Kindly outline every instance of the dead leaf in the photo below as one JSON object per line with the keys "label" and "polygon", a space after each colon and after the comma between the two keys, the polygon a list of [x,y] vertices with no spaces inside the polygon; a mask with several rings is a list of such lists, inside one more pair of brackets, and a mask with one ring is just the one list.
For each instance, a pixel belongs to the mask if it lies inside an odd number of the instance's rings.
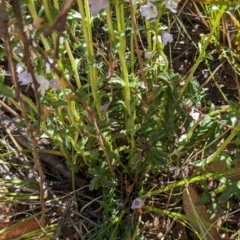
{"label": "dead leaf", "polygon": [[33,22],[32,24],[34,28],[38,30],[42,29],[44,21],[45,21],[44,18],[36,18]]}
{"label": "dead leaf", "polygon": [[74,240],[74,236],[72,230],[66,225],[65,224],[62,228],[62,232],[64,239],[73,240]]}
{"label": "dead leaf", "polygon": [[59,80],[59,84],[61,88],[69,86],[68,85],[68,84],[64,78],[62,76]]}
{"label": "dead leaf", "polygon": [[25,234],[42,227],[46,226],[50,221],[50,219],[46,217],[44,218],[45,222],[44,226],[41,226],[39,221],[41,217],[36,217],[38,218],[34,218],[24,221],[24,219],[19,221],[4,222],[0,222],[0,230],[2,230],[19,222],[23,221],[23,222],[12,228],[4,232],[0,235],[0,239],[2,240],[7,239],[12,239]]}
{"label": "dead leaf", "polygon": [[4,66],[2,65],[0,65],[0,73],[3,73],[4,71]]}
{"label": "dead leaf", "polygon": [[132,192],[133,190],[133,188],[134,184],[130,185],[126,188],[126,191],[128,194]]}
{"label": "dead leaf", "polygon": [[43,115],[46,117],[48,117],[54,113],[54,109],[47,107],[43,107]]}
{"label": "dead leaf", "polygon": [[48,58],[52,58],[54,54],[54,50],[51,48],[50,48],[44,52],[45,54]]}
{"label": "dead leaf", "polygon": [[71,92],[66,95],[66,99],[67,101],[71,101],[75,99],[75,94]]}
{"label": "dead leaf", "polygon": [[173,228],[172,231],[173,234],[172,237],[173,240],[184,240],[188,239],[187,233],[185,228],[181,223],[177,222],[176,223]]}
{"label": "dead leaf", "polygon": [[[196,191],[192,186],[188,186],[188,192],[185,190],[182,195],[183,201],[183,208],[186,215],[189,216],[193,217],[197,214],[201,220],[201,221],[211,223],[210,217],[204,205],[198,206],[194,205],[194,207],[194,210],[190,200],[190,198],[193,203],[194,204],[199,200],[199,197]],[[210,240],[214,239],[215,240],[221,240],[220,236],[216,229],[216,228],[213,227],[209,229],[209,226],[204,226],[207,232],[206,231],[205,239]],[[199,224],[201,224],[197,218],[195,222],[190,222],[190,225],[200,234],[201,234],[201,230],[199,226]],[[189,195],[188,193],[189,191]]]}
{"label": "dead leaf", "polygon": [[[213,162],[206,166],[205,169],[209,172],[220,172],[226,170],[227,170],[227,166],[226,161],[215,161],[217,162]],[[226,175],[226,177],[233,181],[240,181],[240,173],[234,173],[236,174],[232,174]],[[232,169],[236,169],[236,168],[240,169],[240,163],[233,163],[231,167]]]}

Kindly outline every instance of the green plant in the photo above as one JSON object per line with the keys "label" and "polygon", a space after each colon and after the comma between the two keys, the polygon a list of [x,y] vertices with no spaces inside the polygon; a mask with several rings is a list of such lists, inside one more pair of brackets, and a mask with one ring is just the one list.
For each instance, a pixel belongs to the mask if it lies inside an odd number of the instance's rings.
{"label": "green plant", "polygon": [[[215,78],[210,68],[208,69],[219,92],[228,105],[221,108],[206,100],[207,89],[201,88],[199,83],[194,77],[202,62],[208,63],[212,59],[208,49],[212,43],[221,49],[220,25],[221,19],[230,7],[225,1],[217,2],[218,11],[211,12],[212,5],[202,5],[210,31],[199,40],[198,44],[194,44],[196,51],[195,62],[187,75],[183,77],[172,69],[172,57],[167,54],[167,44],[173,42],[173,36],[165,31],[168,27],[165,20],[170,11],[176,14],[178,5],[176,1],[161,1],[141,3],[127,2],[118,0],[98,2],[91,0],[77,0],[73,6],[62,5],[57,1],[31,1],[23,1],[23,23],[27,26],[33,19],[35,26],[40,22],[40,26],[28,30],[32,43],[29,48],[33,57],[28,56],[30,63],[25,63],[24,57],[13,55],[27,72],[25,75],[17,74],[15,81],[19,81],[24,85],[38,83],[34,88],[34,97],[23,96],[22,101],[29,107],[26,116],[30,132],[36,130],[38,138],[48,138],[51,142],[51,149],[42,149],[38,152],[60,155],[71,172],[73,199],[79,204],[75,179],[76,173],[85,176],[90,183],[88,187],[91,192],[96,192],[102,196],[101,204],[103,218],[100,224],[86,234],[87,239],[144,239],[140,224],[143,213],[139,210],[130,211],[131,202],[138,196],[148,204],[151,198],[160,198],[162,193],[168,200],[163,198],[167,207],[169,202],[181,201],[181,197],[175,199],[174,195],[190,184],[198,184],[204,192],[198,203],[205,204],[210,201],[225,202],[233,196],[239,199],[239,182],[229,179],[228,175],[240,173],[239,168],[231,169],[230,165],[238,159],[234,154],[227,152],[227,147],[232,143],[239,146],[239,104],[229,100]],[[157,205],[143,206],[143,211],[156,213],[175,219],[191,228],[191,222],[199,222],[200,231],[198,235],[199,239],[205,239],[204,232],[206,226],[212,226],[210,222],[200,219],[197,213],[190,217],[179,212],[163,209]],[[24,112],[24,106],[13,98],[13,93],[20,90],[19,83],[13,90],[4,85],[0,92],[18,109]],[[213,172],[206,170],[210,162],[226,162],[226,168],[218,172]],[[8,202],[15,198],[21,201],[32,200],[33,196],[8,194],[3,201]],[[219,187],[209,192],[207,181],[210,177],[220,181]],[[6,153],[7,145],[1,144],[1,157],[5,159],[12,154],[9,149]],[[17,41],[15,33],[18,29],[13,28],[11,33],[13,46]],[[149,186],[162,178],[163,185],[157,183],[155,191]],[[185,168],[195,167],[193,174],[185,173]],[[178,23],[184,28],[184,22],[177,18]],[[9,16],[14,16],[9,4]],[[231,231],[226,227],[218,227],[224,231]],[[186,36],[193,42],[186,28]],[[16,183],[25,186],[25,180]],[[20,46],[22,53],[27,46]],[[4,179],[3,184],[7,186],[9,182]],[[46,227],[46,231],[52,231],[51,227]],[[10,184],[17,184],[11,179]],[[195,202],[190,202],[193,209]],[[0,85],[4,84],[3,76]],[[30,148],[24,152],[32,152]],[[178,17],[174,14],[173,21]],[[168,184],[169,179],[174,183]],[[34,183],[31,188],[36,189]],[[60,17],[57,12],[63,13]],[[66,8],[66,12],[60,12]]]}

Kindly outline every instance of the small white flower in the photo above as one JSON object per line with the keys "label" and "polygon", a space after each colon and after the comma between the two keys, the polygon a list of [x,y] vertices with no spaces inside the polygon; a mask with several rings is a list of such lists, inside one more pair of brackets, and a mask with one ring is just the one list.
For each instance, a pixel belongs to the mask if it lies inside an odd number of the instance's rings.
{"label": "small white flower", "polygon": [[166,45],[168,43],[174,42],[173,41],[173,35],[165,31],[162,31],[161,38],[163,44]]}
{"label": "small white flower", "polygon": [[39,85],[38,91],[42,94],[40,95],[44,95],[46,90],[49,88],[50,82],[41,75],[40,75],[36,77],[36,79],[40,86]]}
{"label": "small white flower", "polygon": [[176,8],[177,10],[178,4],[176,1],[177,0],[164,0],[163,5],[165,5],[166,9],[167,8],[174,13],[175,13],[177,12]]}
{"label": "small white flower", "polygon": [[[137,0],[133,0],[131,1],[132,5],[136,5],[137,4]],[[125,0],[125,2],[130,2],[130,0]]]}
{"label": "small white flower", "polygon": [[19,74],[23,72],[24,70],[23,66],[19,63],[17,63],[16,66],[16,72]]}
{"label": "small white flower", "polygon": [[145,52],[144,54],[144,58],[147,60],[151,60],[152,56],[153,56],[153,52]]}
{"label": "small white flower", "polygon": [[147,4],[140,7],[140,11],[142,16],[145,17],[146,17],[147,20],[154,18],[156,18],[158,14],[157,8],[153,3],[149,2],[147,2]]}
{"label": "small white flower", "polygon": [[[52,64],[54,62],[54,60],[50,58],[48,59],[49,63],[48,62],[46,63],[46,69],[45,70],[46,73],[48,74],[48,73],[51,73],[51,65],[50,64]],[[51,63],[49,64],[49,63]]]}
{"label": "small white flower", "polygon": [[22,71],[24,72],[18,74],[19,81],[21,82],[21,85],[27,85],[33,82],[32,77],[30,73],[26,71]]}
{"label": "small white flower", "polygon": [[182,134],[178,140],[178,142],[182,142],[186,140],[187,138],[187,134]]}
{"label": "small white flower", "polygon": [[143,200],[141,198],[138,198],[134,199],[134,200],[131,206],[131,209],[137,209],[141,208],[143,204]]}
{"label": "small white flower", "polygon": [[155,41],[159,41],[157,42],[162,43],[161,36],[157,35],[158,36],[153,36],[152,40]]}
{"label": "small white flower", "polygon": [[109,8],[109,0],[89,0],[90,10],[91,14],[95,15],[96,14],[100,12],[102,10],[107,8],[108,6]]}
{"label": "small white flower", "polygon": [[198,121],[201,115],[201,114],[193,109],[189,112],[189,115],[196,121]]}

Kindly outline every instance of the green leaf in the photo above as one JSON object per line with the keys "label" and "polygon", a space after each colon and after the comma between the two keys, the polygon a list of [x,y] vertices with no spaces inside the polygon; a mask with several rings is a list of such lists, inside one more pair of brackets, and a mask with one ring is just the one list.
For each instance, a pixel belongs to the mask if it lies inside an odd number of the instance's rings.
{"label": "green leaf", "polygon": [[6,53],[4,49],[2,48],[0,48],[0,59],[2,59],[5,55],[6,57]]}
{"label": "green leaf", "polygon": [[97,190],[99,188],[100,184],[99,178],[101,177],[98,176],[96,177],[95,177],[90,181],[89,190],[92,191],[93,190]]}
{"label": "green leaf", "polygon": [[234,161],[238,162],[239,164],[240,162],[240,154],[237,154],[234,159]]}
{"label": "green leaf", "polygon": [[108,178],[104,176],[104,177],[101,178],[101,182],[103,186],[110,187],[108,188],[116,187],[116,185],[117,185],[115,180],[111,179],[108,179]]}
{"label": "green leaf", "polygon": [[0,84],[0,94],[1,94],[6,97],[13,97],[14,96],[13,91],[12,89],[1,83]]}
{"label": "green leaf", "polygon": [[166,153],[159,149],[155,147],[151,147],[150,149],[150,153],[152,153],[159,162],[159,164],[163,165],[164,167],[167,164],[168,156]]}
{"label": "green leaf", "polygon": [[77,92],[81,98],[85,101],[88,101],[90,97],[89,95],[83,87],[82,87],[78,89]]}
{"label": "green leaf", "polygon": [[179,95],[177,89],[178,88],[173,87],[172,90],[172,98],[176,103],[178,100]]}
{"label": "green leaf", "polygon": [[126,134],[124,133],[115,133],[117,134],[113,134],[111,137],[112,140],[120,139],[121,138],[125,138],[126,136]]}
{"label": "green leaf", "polygon": [[111,83],[120,84],[123,88],[125,85],[125,83],[123,79],[119,78],[112,78],[107,82]]}
{"label": "green leaf", "polygon": [[157,132],[152,132],[149,137],[150,146],[151,145],[153,145],[162,138],[163,138],[164,134],[164,132],[163,131],[159,131]]}
{"label": "green leaf", "polygon": [[237,182],[234,183],[229,186],[227,186],[226,190],[223,191],[221,195],[220,195],[218,199],[219,203],[221,203],[227,201],[231,196],[235,194],[235,192],[239,191],[237,184]]}
{"label": "green leaf", "polygon": [[238,114],[239,117],[240,114],[240,106],[239,102],[237,102],[229,101],[229,104],[234,112],[237,114]]}
{"label": "green leaf", "polygon": [[149,94],[148,98],[152,100],[157,98],[159,95],[161,98],[164,91],[165,90],[169,87],[166,85],[162,85],[156,88]]}
{"label": "green leaf", "polygon": [[199,167],[205,166],[207,162],[207,159],[202,159],[197,161],[191,164],[194,166]]}
{"label": "green leaf", "polygon": [[207,203],[211,200],[211,196],[209,194],[205,193],[204,193],[195,204],[198,205],[203,205]]}
{"label": "green leaf", "polygon": [[58,108],[60,106],[66,106],[67,105],[66,101],[62,100],[57,100],[59,101],[52,102],[51,105],[56,108]]}

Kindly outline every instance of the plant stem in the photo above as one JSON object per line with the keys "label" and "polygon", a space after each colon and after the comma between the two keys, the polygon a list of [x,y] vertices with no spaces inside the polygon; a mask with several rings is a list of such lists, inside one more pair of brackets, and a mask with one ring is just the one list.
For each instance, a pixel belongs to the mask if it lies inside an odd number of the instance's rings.
{"label": "plant stem", "polygon": [[77,87],[80,88],[81,86],[81,84],[78,72],[77,64],[75,60],[71,50],[69,44],[67,40],[65,40],[65,44],[66,50],[68,54],[68,56],[70,60],[73,72],[74,72],[74,76],[76,81]]}
{"label": "plant stem", "polygon": [[[35,7],[34,2],[33,0],[29,0],[28,3],[28,8],[34,20],[38,18],[38,17]],[[43,34],[41,32],[40,36],[45,49],[47,52],[50,48],[50,46],[47,40]]]}
{"label": "plant stem", "polygon": [[[101,106],[100,101],[100,100],[97,94],[98,92],[98,86],[97,69],[95,60],[95,56],[93,46],[94,46],[92,38],[92,32],[91,19],[89,7],[88,0],[77,0],[79,11],[81,15],[82,26],[83,30],[84,39],[86,44],[87,51],[86,52],[86,57],[89,68],[89,76],[91,88],[91,90],[95,104],[96,109],[100,120],[102,119],[102,115],[100,107]],[[84,9],[83,5],[84,6],[86,7]],[[86,10],[86,15],[85,13]]]}

